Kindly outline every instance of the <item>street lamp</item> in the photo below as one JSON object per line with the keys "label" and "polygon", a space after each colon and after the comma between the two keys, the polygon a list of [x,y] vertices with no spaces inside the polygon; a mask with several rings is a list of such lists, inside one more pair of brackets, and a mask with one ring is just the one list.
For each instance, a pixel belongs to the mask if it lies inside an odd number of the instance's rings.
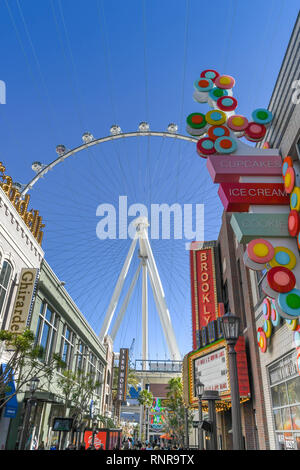
{"label": "street lamp", "polygon": [[196,392],[198,397],[199,405],[199,413],[198,432],[198,446],[199,450],[203,450],[204,449],[203,438],[203,432],[201,427],[202,417],[202,397],[204,390],[204,384],[198,379],[196,383]]}
{"label": "street lamp", "polygon": [[20,441],[20,445],[19,449],[24,451],[28,432],[32,406],[34,401],[33,397],[38,387],[39,381],[38,377],[33,377],[30,382],[30,397],[27,401],[25,411],[25,415],[22,430]]}
{"label": "street lamp", "polygon": [[95,440],[95,437],[97,433],[97,422],[95,418],[92,423],[92,435],[91,448],[93,449],[95,448],[94,444]]}
{"label": "street lamp", "polygon": [[227,312],[222,318],[222,326],[224,337],[228,345],[229,372],[230,374],[231,399],[233,444],[233,450],[243,450],[243,440],[241,420],[240,403],[239,389],[237,368],[237,364],[235,346],[240,334],[240,318],[231,313]]}

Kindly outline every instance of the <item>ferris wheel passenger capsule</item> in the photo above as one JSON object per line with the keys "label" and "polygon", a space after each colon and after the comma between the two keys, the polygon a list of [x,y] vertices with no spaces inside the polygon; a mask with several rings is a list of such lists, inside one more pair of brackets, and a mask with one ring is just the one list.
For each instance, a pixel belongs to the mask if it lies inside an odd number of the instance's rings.
{"label": "ferris wheel passenger capsule", "polygon": [[34,162],[33,162],[31,167],[34,172],[38,173],[42,170],[44,166],[41,162],[36,161]]}
{"label": "ferris wheel passenger capsule", "polygon": [[167,129],[169,133],[176,134],[178,129],[178,127],[175,123],[171,123],[169,124]]}
{"label": "ferris wheel passenger capsule", "polygon": [[112,125],[110,129],[110,134],[113,135],[118,135],[122,133],[121,127],[117,125]]}
{"label": "ferris wheel passenger capsule", "polygon": [[146,122],[141,122],[138,127],[138,131],[141,132],[148,132],[150,131],[150,127],[148,123]]}
{"label": "ferris wheel passenger capsule", "polygon": [[56,151],[58,155],[63,155],[65,153],[66,149],[66,147],[65,146],[60,144],[61,145],[57,145],[56,147]]}
{"label": "ferris wheel passenger capsule", "polygon": [[93,135],[91,133],[87,132],[85,132],[82,136],[82,138],[83,142],[87,144],[88,143],[93,141],[94,139]]}

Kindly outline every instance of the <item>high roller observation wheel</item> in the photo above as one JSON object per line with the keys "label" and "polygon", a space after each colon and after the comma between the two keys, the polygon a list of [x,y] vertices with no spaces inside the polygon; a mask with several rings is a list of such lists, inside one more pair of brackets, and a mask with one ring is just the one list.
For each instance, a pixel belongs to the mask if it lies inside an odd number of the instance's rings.
{"label": "high roller observation wheel", "polygon": [[70,150],[66,151],[58,156],[55,160],[46,165],[37,163],[43,168],[39,171],[38,170],[36,174],[26,185],[19,185],[23,187],[20,190],[21,197],[25,196],[28,191],[32,189],[34,185],[38,182],[38,180],[46,175],[48,171],[53,169],[56,165],[62,162],[71,156],[90,147],[103,143],[110,141],[127,138],[134,137],[148,136],[157,137],[164,137],[182,140],[194,143],[198,143],[198,138],[194,137],[167,131],[138,130],[134,132],[129,132],[114,134],[96,139],[90,134],[86,132],[86,134],[91,136],[91,140],[85,142],[81,145]]}

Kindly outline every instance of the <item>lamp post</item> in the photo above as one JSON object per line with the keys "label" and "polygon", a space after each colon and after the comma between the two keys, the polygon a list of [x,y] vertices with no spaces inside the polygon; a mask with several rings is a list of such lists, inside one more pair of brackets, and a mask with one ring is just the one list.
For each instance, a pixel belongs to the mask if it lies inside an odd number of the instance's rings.
{"label": "lamp post", "polygon": [[94,450],[95,435],[97,434],[97,422],[95,418],[92,423],[92,437],[91,446]]}
{"label": "lamp post", "polygon": [[215,402],[220,399],[219,392],[214,390],[206,390],[203,394],[202,399],[208,402],[208,406],[209,422],[211,430],[210,449],[211,450],[216,450],[218,449],[217,442],[217,437],[216,416],[216,411]]}
{"label": "lamp post", "polygon": [[228,345],[229,372],[230,374],[231,400],[232,425],[233,441],[233,450],[243,450],[243,441],[241,419],[239,390],[236,355],[235,346],[240,334],[240,318],[229,312],[222,317],[222,326],[224,337]]}
{"label": "lamp post", "polygon": [[24,451],[26,443],[26,440],[28,436],[28,431],[30,420],[32,406],[34,401],[33,397],[35,392],[37,389],[39,383],[39,379],[37,377],[33,377],[30,382],[30,397],[27,401],[25,411],[25,415],[22,429],[20,441],[20,445],[19,449]]}
{"label": "lamp post", "polygon": [[204,390],[204,384],[198,379],[196,383],[196,390],[198,398],[199,404],[199,413],[198,432],[198,447],[199,451],[204,449],[203,436],[203,432],[201,427],[202,417],[202,397]]}
{"label": "lamp post", "polygon": [[189,431],[188,414],[188,407],[185,407],[185,439],[185,448],[188,449],[189,449]]}

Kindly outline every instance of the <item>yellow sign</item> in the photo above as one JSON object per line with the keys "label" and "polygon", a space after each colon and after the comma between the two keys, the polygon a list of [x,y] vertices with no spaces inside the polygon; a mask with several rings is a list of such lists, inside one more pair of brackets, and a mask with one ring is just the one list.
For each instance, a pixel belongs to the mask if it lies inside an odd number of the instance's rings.
{"label": "yellow sign", "polygon": [[2,181],[0,185],[2,189],[8,197],[16,209],[19,214],[22,218],[40,245],[42,241],[43,236],[43,232],[41,229],[46,226],[42,222],[42,218],[39,214],[39,211],[31,209],[32,210],[28,211],[28,207],[30,196],[26,194],[24,199],[21,199],[21,195],[17,188],[13,187],[13,182],[11,177],[4,174],[5,168],[0,161],[0,177]]}
{"label": "yellow sign", "polygon": [[17,292],[13,311],[9,327],[9,331],[16,334],[22,334],[26,328],[27,320],[31,309],[34,290],[38,269],[36,268],[22,268],[20,276],[20,280]]}

